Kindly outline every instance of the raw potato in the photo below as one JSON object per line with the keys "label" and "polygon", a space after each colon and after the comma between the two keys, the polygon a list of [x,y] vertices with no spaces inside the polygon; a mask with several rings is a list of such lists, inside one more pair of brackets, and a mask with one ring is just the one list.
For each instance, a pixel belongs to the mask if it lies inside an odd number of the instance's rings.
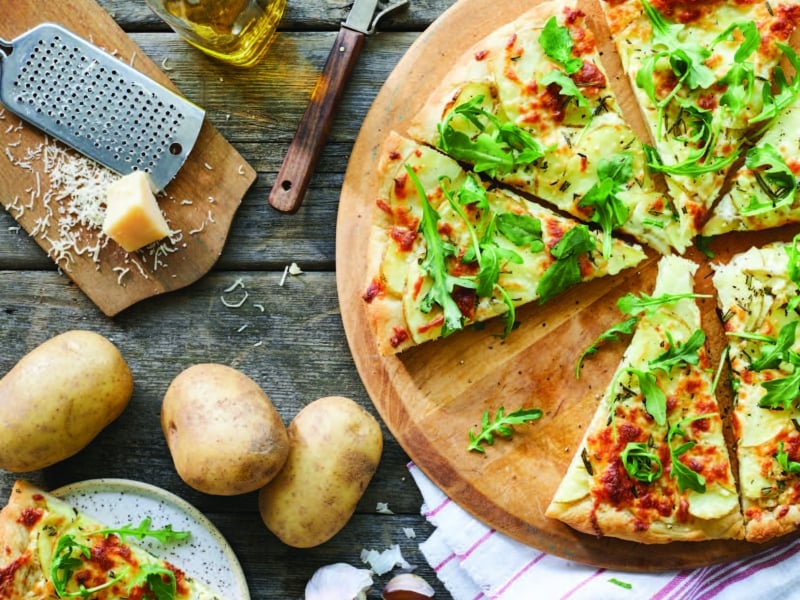
{"label": "raw potato", "polygon": [[169,386],[162,403],[161,425],[178,474],[188,485],[204,493],[226,496],[247,493],[261,488],[275,476],[284,463],[289,451],[289,441],[283,421],[269,398],[256,382],[241,372],[225,365],[209,363],[195,365],[180,373]]}
{"label": "raw potato", "polygon": [[89,331],[72,330],[47,340],[22,358],[0,381],[0,468],[14,472],[25,472],[42,469],[76,454],[123,412],[133,392],[133,379],[128,365],[116,347],[103,336]]}
{"label": "raw potato", "polygon": [[368,412],[347,398],[334,396],[318,399],[299,412],[289,426],[290,452],[285,465],[276,478],[261,490],[259,497],[260,514],[267,528],[287,545],[299,548],[308,548],[324,543],[342,529],[349,520],[374,473],[381,457],[383,442],[379,424]]}

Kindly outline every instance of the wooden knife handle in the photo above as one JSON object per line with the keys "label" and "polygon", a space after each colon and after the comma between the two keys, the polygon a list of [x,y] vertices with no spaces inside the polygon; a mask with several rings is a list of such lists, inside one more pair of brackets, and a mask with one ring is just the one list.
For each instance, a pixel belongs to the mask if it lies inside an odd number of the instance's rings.
{"label": "wooden knife handle", "polygon": [[305,195],[313,170],[331,127],[335,110],[351,72],[358,58],[365,37],[363,33],[342,27],[338,34],[319,79],[312,93],[309,104],[300,122],[294,138],[290,145],[269,197],[269,204],[280,212],[293,213],[298,209]]}

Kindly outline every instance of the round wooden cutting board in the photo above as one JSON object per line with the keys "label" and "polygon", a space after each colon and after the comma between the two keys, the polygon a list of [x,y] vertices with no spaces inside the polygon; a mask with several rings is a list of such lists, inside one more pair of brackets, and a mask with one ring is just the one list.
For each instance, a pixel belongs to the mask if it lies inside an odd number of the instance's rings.
{"label": "round wooden cutting board", "polygon": [[[650,546],[581,534],[557,521],[545,517],[544,512],[624,351],[624,341],[610,344],[586,362],[580,380],[574,374],[576,359],[598,334],[622,319],[615,301],[628,291],[652,293],[658,257],[654,253],[640,267],[574,287],[543,306],[529,305],[516,311],[520,326],[507,339],[500,339],[502,324],[494,321],[389,357],[380,357],[366,319],[364,299],[367,244],[378,183],[375,170],[380,145],[391,130],[403,132],[428,95],[460,55],[501,24],[512,20],[539,2],[535,0],[461,0],[444,13],[412,46],[383,86],[364,122],[350,160],[341,195],[337,229],[337,284],[345,331],[358,370],[371,399],[392,433],[419,467],[453,500],[490,526],[530,546],[575,561],[610,568],[634,570],[656,570],[694,567],[750,555],[764,546],[732,541],[669,544]],[[777,239],[789,240],[797,227],[752,234],[729,234],[712,243],[713,260],[693,249],[686,255],[700,263],[696,279],[697,293],[711,293],[710,262],[725,262],[736,252]],[[484,410],[493,414],[502,406],[508,413],[521,407],[543,409],[543,418],[517,428],[511,441],[499,437],[483,454],[467,451],[469,430],[478,431]],[[597,35],[603,59],[626,116],[641,133],[637,108],[619,66],[595,0],[586,0],[584,8]],[[719,360],[724,343],[713,297],[699,301],[714,360]],[[730,405],[730,391],[724,383],[718,393],[725,419]]]}

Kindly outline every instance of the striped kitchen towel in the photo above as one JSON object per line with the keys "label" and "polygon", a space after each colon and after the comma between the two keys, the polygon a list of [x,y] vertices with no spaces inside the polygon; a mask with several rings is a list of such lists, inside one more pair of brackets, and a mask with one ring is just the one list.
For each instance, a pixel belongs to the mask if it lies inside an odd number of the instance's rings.
{"label": "striped kitchen towel", "polygon": [[773,547],[742,560],[690,570],[653,573],[619,572],[582,565],[552,556],[520,543],[486,526],[463,510],[432,483],[415,464],[409,463],[409,469],[423,496],[422,513],[435,528],[434,533],[420,545],[420,550],[454,600],[528,600],[535,599],[604,600],[706,600],[711,598],[723,600],[772,600],[800,598],[800,540]]}

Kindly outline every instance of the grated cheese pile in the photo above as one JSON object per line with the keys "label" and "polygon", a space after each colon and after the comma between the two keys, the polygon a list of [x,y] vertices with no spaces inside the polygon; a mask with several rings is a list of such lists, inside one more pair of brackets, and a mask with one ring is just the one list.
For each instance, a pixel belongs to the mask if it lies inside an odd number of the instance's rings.
{"label": "grated cheese pile", "polygon": [[[17,134],[19,138],[5,143],[5,157],[17,168],[31,174],[32,184],[25,190],[26,198],[15,197],[5,205],[10,214],[18,219],[30,211],[37,215],[29,231],[31,236],[46,241],[50,248],[48,253],[61,270],[69,270],[80,255],[94,262],[97,269],[101,269],[100,253],[110,242],[101,229],[105,213],[106,188],[120,176],[84,156],[72,152],[49,138],[35,147],[25,148],[20,137],[25,125],[20,121],[0,128],[3,136],[9,138]],[[168,257],[186,246],[181,229],[171,230],[169,237],[132,254],[124,253],[118,264],[111,267],[118,284],[124,285],[125,278],[134,273],[146,279],[150,277],[144,261],[148,261],[152,271],[168,267]],[[194,235],[202,232],[208,224],[215,223],[210,210],[204,224],[188,233]],[[8,121],[5,111],[0,107],[0,123]]]}

